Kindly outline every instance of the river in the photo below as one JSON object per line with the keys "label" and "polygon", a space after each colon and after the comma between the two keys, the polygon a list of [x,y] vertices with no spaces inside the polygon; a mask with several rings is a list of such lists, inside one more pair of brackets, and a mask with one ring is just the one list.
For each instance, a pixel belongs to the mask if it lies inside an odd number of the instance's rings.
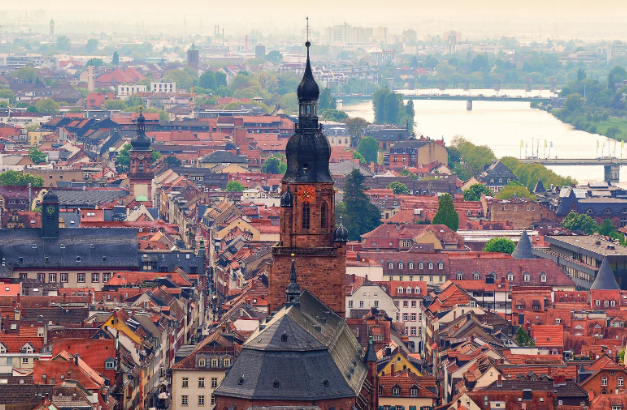
{"label": "river", "polygon": [[[576,130],[546,112],[531,108],[529,102],[503,102],[473,101],[472,111],[466,111],[466,101],[414,100],[416,134],[438,139],[443,138],[448,145],[457,134],[477,145],[488,145],[494,152],[497,157],[512,156],[518,158],[537,154],[539,157],[578,158],[594,158],[604,155],[613,155],[620,158],[627,155],[627,147],[621,150],[621,144],[604,136]],[[549,166],[558,174],[575,178],[581,183],[603,180],[603,166]],[[361,117],[372,122],[374,118],[372,101],[346,101],[341,109],[352,117]],[[502,90],[499,95],[525,96],[525,92],[520,90]],[[621,185],[627,185],[627,166],[621,171]],[[493,95],[495,90],[472,90],[473,94]],[[463,90],[445,90],[448,95],[467,95]],[[419,94],[440,93],[440,90],[418,90]],[[548,96],[548,91],[542,91],[542,96]],[[537,91],[529,96],[541,94]]]}

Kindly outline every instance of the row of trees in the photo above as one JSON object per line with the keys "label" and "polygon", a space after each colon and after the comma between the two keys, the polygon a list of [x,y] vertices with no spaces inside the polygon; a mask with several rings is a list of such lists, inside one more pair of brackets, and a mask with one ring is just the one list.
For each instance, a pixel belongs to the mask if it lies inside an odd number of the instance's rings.
{"label": "row of trees", "polygon": [[[491,148],[486,145],[478,146],[459,136],[454,138],[450,147],[448,147],[449,160],[449,164],[454,172],[461,179],[465,180],[478,175],[488,166],[496,160],[494,153]],[[526,187],[529,191],[533,190],[538,180],[541,180],[545,187],[556,186],[562,186],[576,184],[577,181],[569,177],[563,177],[559,175],[540,164],[525,164],[512,157],[504,157],[501,160],[505,166],[509,168],[516,176],[521,184]]]}
{"label": "row of trees", "polygon": [[585,234],[590,235],[597,233],[619,240],[623,243],[625,243],[624,239],[624,235],[620,234],[612,223],[610,219],[605,219],[600,225],[591,217],[587,215],[578,213],[572,210],[563,221],[562,226],[572,231],[585,233]]}
{"label": "row of trees", "polygon": [[0,173],[0,186],[26,186],[30,183],[32,187],[43,187],[45,181],[41,177],[26,173],[15,171],[13,170],[10,170]]}
{"label": "row of trees", "polygon": [[406,105],[404,104],[402,95],[396,93],[389,90],[390,89],[386,87],[376,91],[373,97],[373,105],[375,116],[375,123],[383,124],[384,123],[402,126],[408,125],[409,131],[413,131],[413,127],[415,114],[413,101],[409,100]]}

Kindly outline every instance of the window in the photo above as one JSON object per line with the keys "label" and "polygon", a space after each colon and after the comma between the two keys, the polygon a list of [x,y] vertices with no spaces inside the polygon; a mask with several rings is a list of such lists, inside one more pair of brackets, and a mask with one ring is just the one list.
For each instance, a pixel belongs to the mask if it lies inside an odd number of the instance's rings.
{"label": "window", "polygon": [[211,378],[211,387],[213,388],[217,388],[218,383],[218,379],[216,378]]}
{"label": "window", "polygon": [[524,282],[530,282],[530,275],[527,273],[525,273],[524,276]]}
{"label": "window", "polygon": [[[416,308],[416,301],[411,301],[411,306],[412,308]],[[417,286],[416,291],[415,293],[417,294],[419,293],[419,289]]]}
{"label": "window", "polygon": [[431,262],[429,262],[428,265],[428,269],[432,270],[434,266],[435,265]]}
{"label": "window", "polygon": [[43,282],[45,282],[45,274],[43,273],[39,273],[38,276],[38,281]]}
{"label": "window", "polygon": [[408,301],[403,301],[403,308],[407,308],[408,306]]}
{"label": "window", "polygon": [[215,405],[216,401],[215,396],[213,395],[211,395],[211,405]]}
{"label": "window", "polygon": [[108,369],[114,369],[115,367],[115,361],[112,360],[110,361],[105,362],[105,368]]}
{"label": "window", "polygon": [[198,382],[198,388],[204,388],[205,386],[205,378],[203,377],[199,377]]}
{"label": "window", "polygon": [[322,229],[326,229],[327,227],[327,222],[326,224],[327,216],[327,208],[326,203],[323,203],[321,207],[321,217],[320,226]]}
{"label": "window", "polygon": [[61,283],[67,283],[68,281],[68,274],[66,273],[61,273],[60,276]]}
{"label": "window", "polygon": [[456,279],[459,280],[463,280],[463,273],[459,272],[456,275]]}
{"label": "window", "polygon": [[478,272],[475,272],[473,275],[473,279],[475,280],[479,280],[480,278],[480,276]]}
{"label": "window", "polygon": [[25,357],[23,358],[22,359],[22,363],[24,364],[28,364],[29,362],[29,358]]}
{"label": "window", "polygon": [[399,294],[403,294],[404,292],[404,288],[400,286],[397,289],[397,293]]}
{"label": "window", "polygon": [[400,395],[400,387],[396,386],[394,388],[393,386],[392,392],[394,397],[399,397]]}
{"label": "window", "polygon": [[618,377],[617,380],[617,386],[621,386],[621,388],[624,384],[624,378],[622,377]]}
{"label": "window", "polygon": [[359,301],[359,307],[362,308],[364,307],[364,301],[362,300],[363,301]]}
{"label": "window", "polygon": [[547,280],[547,275],[543,272],[542,272],[540,277],[541,281],[541,282],[545,283]]}
{"label": "window", "polygon": [[310,229],[310,206],[307,202],[303,205],[302,218],[302,229]]}
{"label": "window", "polygon": [[416,315],[415,313],[411,313],[411,321],[414,322],[416,321]]}
{"label": "window", "polygon": [[409,285],[406,289],[406,293],[409,294],[413,293],[412,292],[412,289]]}
{"label": "window", "polygon": [[416,335],[416,327],[411,327],[410,332],[411,335],[414,336]]}
{"label": "window", "polygon": [[83,273],[78,273],[77,276],[77,282],[80,283],[85,283],[85,274]]}
{"label": "window", "polygon": [[438,268],[439,270],[443,270],[444,268],[444,264],[441,260],[439,263],[438,261]]}
{"label": "window", "polygon": [[419,262],[418,267],[419,269],[423,269],[424,267],[424,266],[423,262]]}
{"label": "window", "polygon": [[203,395],[199,395],[198,398],[198,406],[204,406],[205,404],[205,396]]}
{"label": "window", "polygon": [[418,395],[418,388],[415,386],[414,386],[410,388],[410,396],[413,397],[417,397]]}
{"label": "window", "polygon": [[188,396],[186,395],[182,395],[181,398],[181,405],[184,406],[188,406]]}
{"label": "window", "polygon": [[56,283],[57,281],[56,279],[57,277],[56,273],[50,273],[49,276],[49,282],[52,283]]}
{"label": "window", "polygon": [[511,282],[514,281],[514,277],[513,272],[512,274],[511,272],[507,274],[507,281]]}
{"label": "window", "polygon": [[601,381],[601,385],[603,386],[607,386],[608,384],[608,378],[606,377],[602,377]]}
{"label": "window", "polygon": [[187,377],[183,377],[182,380],[182,388],[188,388],[189,386],[189,379]]}
{"label": "window", "polygon": [[388,268],[391,269],[395,268],[394,267],[394,264],[391,260],[388,264]]}
{"label": "window", "polygon": [[103,283],[105,283],[109,281],[110,279],[110,275],[112,274],[108,273],[103,273]]}
{"label": "window", "polygon": [[379,306],[379,301],[377,300],[374,301],[374,306],[378,308]]}
{"label": "window", "polygon": [[219,363],[218,359],[216,358],[212,358],[211,361],[211,367],[215,368],[218,367]]}
{"label": "window", "polygon": [[198,367],[204,368],[206,365],[206,359],[204,358],[199,358],[198,361]]}
{"label": "window", "polygon": [[94,283],[99,283],[100,275],[99,273],[92,273],[91,282]]}
{"label": "window", "polygon": [[408,320],[409,315],[407,313],[403,313],[403,322],[407,322]]}
{"label": "window", "polygon": [[408,268],[411,270],[415,269],[414,268],[414,263],[410,261],[408,264]]}
{"label": "window", "polygon": [[353,301],[351,300],[350,299],[348,303],[349,307],[348,305],[349,308],[353,308]]}
{"label": "window", "polygon": [[398,266],[399,269],[403,269],[404,267],[404,265],[402,261],[399,261]]}
{"label": "window", "polygon": [[230,367],[231,365],[231,360],[230,358],[227,358],[223,359],[223,366],[226,367]]}

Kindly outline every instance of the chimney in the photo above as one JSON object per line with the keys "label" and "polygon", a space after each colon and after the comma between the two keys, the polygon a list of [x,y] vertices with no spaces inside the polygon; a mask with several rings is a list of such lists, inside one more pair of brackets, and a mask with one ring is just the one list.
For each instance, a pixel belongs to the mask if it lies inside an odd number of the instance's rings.
{"label": "chimney", "polygon": [[79,356],[80,355],[76,354],[74,356],[74,363],[77,367],[78,366],[78,362]]}
{"label": "chimney", "polygon": [[498,375],[497,386],[500,387],[502,386],[502,375],[499,373]]}
{"label": "chimney", "polygon": [[457,407],[455,408],[460,409],[461,407],[461,400],[458,399],[457,402]]}
{"label": "chimney", "polygon": [[394,376],[395,374],[395,368],[394,364],[391,364],[391,375]]}

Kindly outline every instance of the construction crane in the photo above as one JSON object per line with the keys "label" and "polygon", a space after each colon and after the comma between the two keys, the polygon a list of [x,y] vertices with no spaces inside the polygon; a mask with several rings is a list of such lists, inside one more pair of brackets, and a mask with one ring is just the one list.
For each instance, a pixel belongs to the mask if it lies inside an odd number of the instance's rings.
{"label": "construction crane", "polygon": [[191,111],[190,115],[192,116],[190,117],[194,117],[194,113],[195,99],[196,94],[194,92],[193,83],[190,88],[190,92],[189,103]]}

